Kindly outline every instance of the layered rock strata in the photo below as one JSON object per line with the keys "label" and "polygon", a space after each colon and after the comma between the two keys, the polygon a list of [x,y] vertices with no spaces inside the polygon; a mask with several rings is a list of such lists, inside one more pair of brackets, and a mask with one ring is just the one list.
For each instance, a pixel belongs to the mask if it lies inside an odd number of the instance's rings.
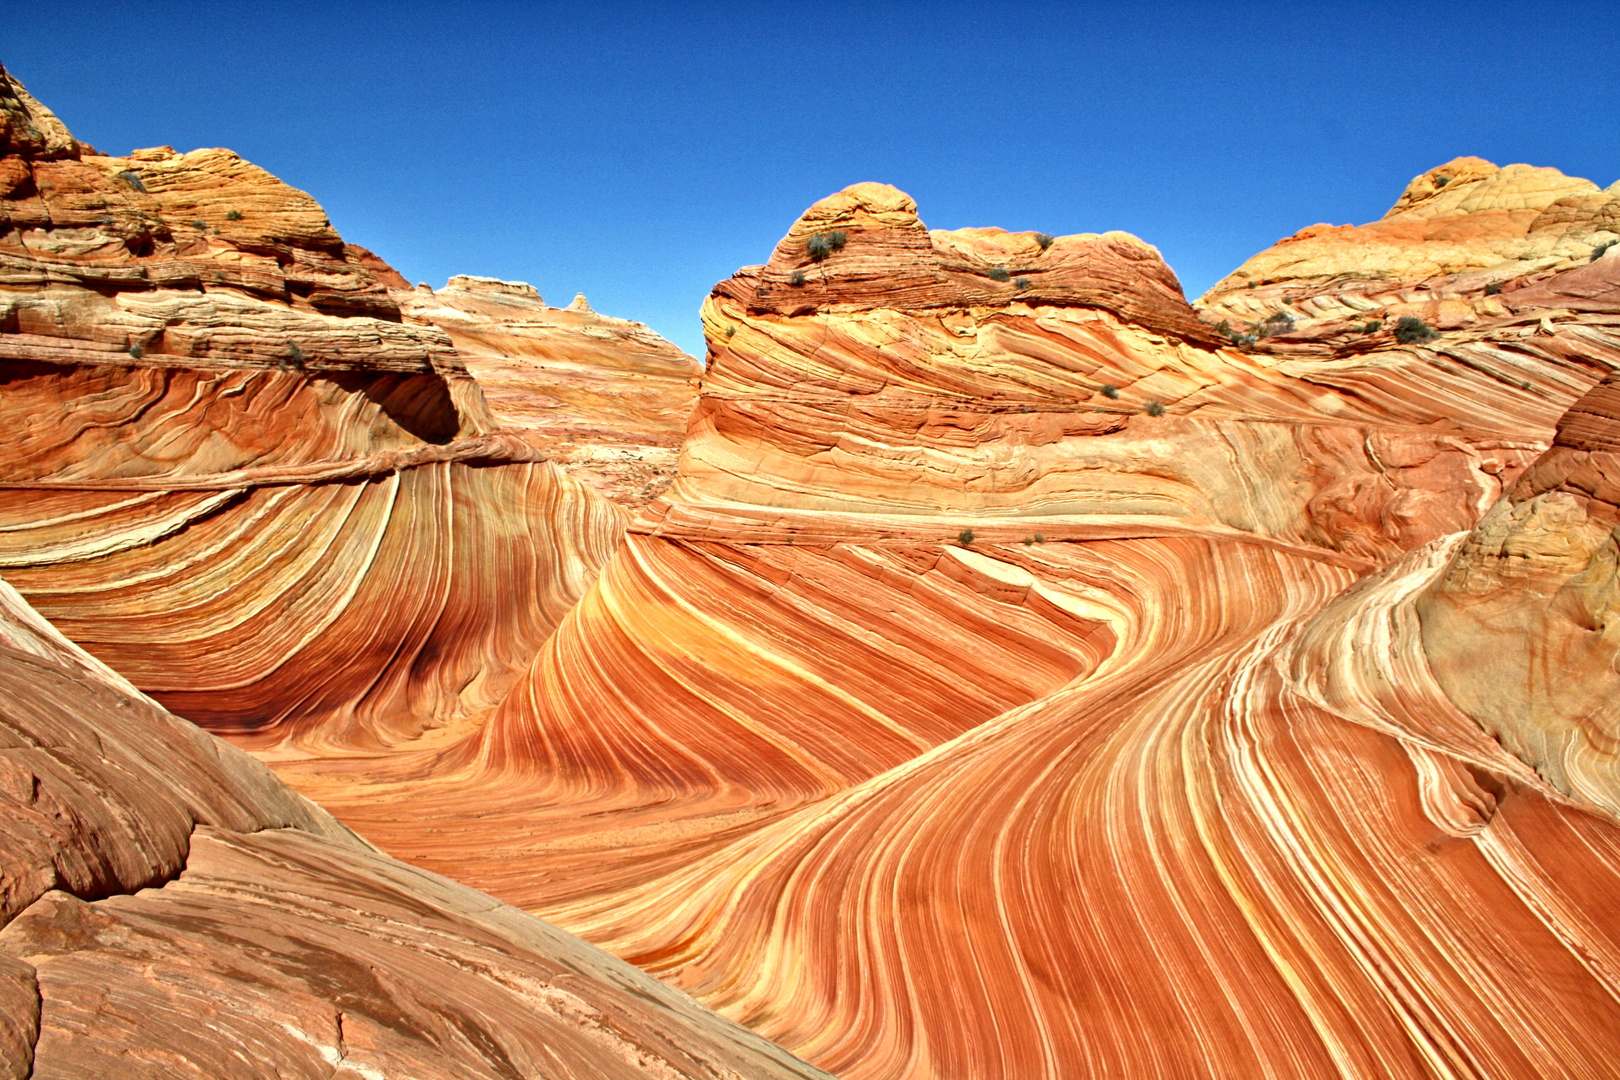
{"label": "layered rock strata", "polygon": [[459,275],[436,293],[424,286],[394,293],[407,321],[444,329],[482,389],[498,423],[524,435],[552,461],[619,505],[636,509],[664,490],[674,475],[677,453],[696,398],[700,363],[639,323],[595,313],[581,295],[566,309],[547,306],[532,285]]}
{"label": "layered rock strata", "polygon": [[1530,477],[1562,414],[1603,376],[1615,339],[1595,321],[1590,352],[1543,347],[1521,353],[1534,393],[1446,344],[1376,340],[1353,354],[1319,340],[1284,356],[1277,341],[1243,343],[1185,302],[1154,250],[1130,238],[927,232],[901,192],[860,184],[810,209],[771,259],[719,285],[704,310],[711,355],[675,484],[633,523],[626,541],[483,731],[439,757],[286,762],[282,773],[383,846],[556,919],[843,1077],[1576,1075],[1604,1069],[1619,987],[1610,926],[1620,835],[1597,799],[1538,777],[1531,761],[1498,744],[1429,670],[1419,601],[1484,515]]}
{"label": "layered rock strata", "polygon": [[0,423],[11,435],[0,473],[0,570],[73,639],[187,717],[262,744],[302,741],[347,748],[382,746],[461,723],[492,709],[610,555],[627,514],[557,468],[534,438],[502,428],[444,330],[403,316],[395,295],[405,283],[375,255],[343,242],[314,200],[227,151],[138,151],[128,159],[98,156],[75,143],[57,119],[3,75],[6,142],[0,152]]}
{"label": "layered rock strata", "polygon": [[403,865],[379,853],[279,782],[262,764],[174,716],[57,633],[0,581],[0,948],[0,1076],[39,1079],[102,1074],[121,1077],[508,1077],[523,1075],[618,1077],[811,1077],[824,1075],[599,950],[468,888]]}

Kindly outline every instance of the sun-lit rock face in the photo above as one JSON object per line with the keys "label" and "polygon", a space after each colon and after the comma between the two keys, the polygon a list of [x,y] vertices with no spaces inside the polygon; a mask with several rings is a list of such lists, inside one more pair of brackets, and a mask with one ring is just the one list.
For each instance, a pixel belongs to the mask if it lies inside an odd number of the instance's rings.
{"label": "sun-lit rock face", "polygon": [[444,330],[404,319],[394,297],[406,283],[375,255],[342,242],[315,201],[227,151],[146,150],[121,159],[93,155],[8,79],[0,79],[9,153],[0,160],[0,423],[8,437],[0,461],[0,571],[76,641],[187,718],[267,744],[291,738],[346,747],[385,745],[492,710],[614,549],[628,515],[546,460],[545,447],[500,427]]}
{"label": "sun-lit rock face", "polygon": [[1440,683],[1457,705],[1558,789],[1620,815],[1620,541],[1620,377],[1612,375],[1578,402],[1560,423],[1556,441],[1479,524],[1420,603],[1427,653]]}
{"label": "sun-lit rock face", "polygon": [[696,396],[701,365],[642,324],[597,314],[580,298],[567,308],[548,307],[532,285],[459,275],[438,293],[422,287],[394,293],[409,323],[435,326],[448,333],[459,355],[476,378],[498,424],[518,432],[570,474],[622,506],[640,507],[667,487]]}
{"label": "sun-lit rock face", "polygon": [[[282,761],[281,774],[386,849],[555,919],[842,1077],[1253,1076],[1579,1075],[1607,1069],[1619,1004],[1620,830],[1595,806],[1544,780],[1470,716],[1426,661],[1423,596],[1551,441],[1560,416],[1602,377],[1612,332],[1594,315],[1556,335],[1591,349],[1538,346],[1520,354],[1532,392],[1463,348],[1379,338],[1352,352],[1315,337],[1237,345],[1184,303],[1152,249],[1125,237],[1053,241],[1066,267],[1039,292],[1016,282],[1041,240],[988,230],[929,234],[908,197],[882,185],[857,185],[809,210],[768,263],[720,284],[704,309],[710,358],[674,485],[653,503],[484,729],[454,745],[381,757]],[[946,268],[948,254],[965,266],[1009,266],[1009,281]],[[809,238],[842,231],[843,243],[810,257]]]}
{"label": "sun-lit rock face", "polygon": [[0,963],[0,1076],[284,1077],[395,1076],[459,1078],[564,1075],[603,1077],[808,1077],[822,1074],[597,949],[490,898],[384,856],[280,783],[263,764],[175,717],[56,632],[0,581]]}
{"label": "sun-lit rock face", "polygon": [[[1342,348],[1358,340],[1368,323],[1383,321],[1386,337],[1400,315],[1410,315],[1446,330],[1465,330],[1473,339],[1498,337],[1504,322],[1534,307],[1549,318],[1548,335],[1575,312],[1615,308],[1614,265],[1597,274],[1573,272],[1600,259],[1620,237],[1620,184],[1606,189],[1552,169],[1516,164],[1500,168],[1479,158],[1457,158],[1415,178],[1383,219],[1362,226],[1314,224],[1256,255],[1210,289],[1197,304],[1210,321],[1227,320],[1239,330],[1282,312],[1292,318],[1289,329],[1335,339]],[[1536,289],[1552,277],[1567,285],[1602,277],[1608,286],[1565,306],[1550,302]]]}

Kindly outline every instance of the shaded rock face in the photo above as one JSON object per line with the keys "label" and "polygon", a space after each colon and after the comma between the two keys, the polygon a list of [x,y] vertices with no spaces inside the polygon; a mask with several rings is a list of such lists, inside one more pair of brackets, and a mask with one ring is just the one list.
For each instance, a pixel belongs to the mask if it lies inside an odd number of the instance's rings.
{"label": "shaded rock face", "polygon": [[439,293],[422,288],[394,294],[410,323],[436,326],[447,333],[482,389],[497,423],[520,433],[562,469],[621,506],[637,509],[662,492],[673,478],[678,450],[696,400],[701,364],[639,323],[596,314],[579,298],[567,308],[549,308],[531,285],[458,275]]}
{"label": "shaded rock face", "polygon": [[[988,231],[930,234],[901,193],[860,184],[807,211],[771,260],[718,285],[704,310],[710,357],[674,484],[635,519],[615,555],[485,725],[447,753],[283,762],[282,775],[385,848],[547,915],[842,1077],[1583,1075],[1608,1069],[1620,957],[1620,833],[1598,799],[1544,778],[1453,691],[1425,603],[1459,551],[1550,460],[1558,418],[1602,379],[1613,340],[1597,315],[1513,353],[1534,390],[1500,377],[1506,330],[1476,349],[1375,337],[1350,349],[1308,328],[1239,347],[1180,299],[1150,248],[1128,239],[1058,241],[1068,293],[958,283],[943,250],[1038,252],[1039,240]],[[1081,290],[1123,274],[1120,251],[1134,252],[1143,278],[1113,307]],[[844,245],[809,259],[807,238],[835,231]]]}
{"label": "shaded rock face", "polygon": [[259,762],[170,714],[56,632],[0,581],[0,1023],[0,1075],[16,1077],[329,1077],[333,1076],[504,1077],[523,1075],[702,1077],[822,1075],[608,955],[481,894],[385,857],[284,786]]}

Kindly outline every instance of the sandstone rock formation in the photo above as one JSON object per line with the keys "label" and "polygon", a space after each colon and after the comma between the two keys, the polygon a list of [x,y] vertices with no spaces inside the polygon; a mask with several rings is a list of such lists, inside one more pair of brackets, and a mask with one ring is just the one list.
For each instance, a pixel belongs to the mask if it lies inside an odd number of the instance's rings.
{"label": "sandstone rock formation", "polygon": [[[1561,414],[1602,376],[1618,341],[1601,319],[1552,335],[1592,344],[1517,351],[1534,393],[1446,339],[1410,346],[1382,337],[1348,350],[1308,328],[1238,347],[1185,302],[1151,248],[1124,237],[1055,239],[982,230],[929,234],[901,192],[862,184],[811,208],[771,259],[719,285],[704,311],[711,357],[674,486],[634,522],[623,545],[483,731],[446,756],[286,762],[282,774],[384,847],[554,918],[843,1077],[1579,1075],[1605,1069],[1616,998],[1614,821],[1578,786],[1549,784],[1472,720],[1427,669],[1419,601],[1481,516],[1528,479]],[[1063,260],[1039,290],[1018,271],[1049,255]],[[475,791],[500,793],[473,818],[464,809]]]}
{"label": "sandstone rock formation", "polygon": [[460,275],[437,293],[425,288],[394,293],[408,322],[436,326],[448,333],[458,353],[483,390],[498,423],[519,432],[567,472],[620,505],[637,509],[663,490],[673,477],[677,452],[696,398],[701,364],[639,323],[596,314],[580,296],[567,308],[548,307],[531,285]]}
{"label": "sandstone rock formation", "polygon": [[[298,289],[254,302],[347,334],[384,322],[431,354],[397,400],[359,353],[346,379],[286,371],[299,437],[253,436],[236,388],[131,391],[151,364],[29,374],[11,422],[30,433],[0,541],[10,576],[73,637],[183,713],[256,747],[284,778],[385,851],[550,917],[845,1079],[1030,1076],[1604,1076],[1620,1011],[1620,791],[1614,766],[1615,442],[1620,336],[1608,191],[1546,171],[1461,159],[1416,181],[1384,221],[1356,229],[1304,230],[1189,305],[1156,250],[1132,237],[928,230],[903,192],[861,183],[810,207],[769,258],[718,285],[703,309],[710,354],[673,483],[632,520],[538,455],[570,432],[521,413],[520,390],[542,368],[569,412],[598,391],[552,362],[556,327],[608,330],[582,302],[559,313],[513,286],[463,279],[440,293],[405,290],[370,253],[341,249],[350,295],[385,296],[402,316],[324,314]],[[610,400],[575,442],[651,448],[676,408],[682,365],[652,343],[625,365],[645,374],[656,422]],[[41,121],[23,163],[84,161]],[[96,307],[58,336],[83,353],[117,313]],[[25,280],[14,291],[36,310],[60,283]],[[621,470],[606,489],[639,499],[641,477]],[[486,363],[493,409],[464,370]]]}
{"label": "sandstone rock formation", "polygon": [[0,942],[0,1074],[9,1077],[414,1077],[810,1077],[819,1073],[610,956],[466,887],[400,864],[376,851],[275,779],[262,764],[167,712],[61,636],[0,581]]}
{"label": "sandstone rock formation", "polygon": [[[5,78],[6,152],[0,162],[0,423],[12,436],[0,470],[0,570],[71,638],[188,718],[267,744],[290,740],[370,748],[453,726],[492,709],[610,555],[627,514],[548,461],[549,449],[524,432],[503,430],[444,330],[401,315],[402,279],[373,254],[342,242],[315,201],[227,151],[138,150],[130,159],[94,156],[75,144],[55,118]],[[580,326],[553,332],[557,349],[570,333],[605,357],[615,353]]]}

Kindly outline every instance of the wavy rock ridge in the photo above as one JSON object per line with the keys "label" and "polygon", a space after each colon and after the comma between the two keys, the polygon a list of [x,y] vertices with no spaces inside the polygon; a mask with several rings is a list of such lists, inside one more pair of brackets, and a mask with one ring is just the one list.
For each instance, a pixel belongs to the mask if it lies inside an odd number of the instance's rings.
{"label": "wavy rock ridge", "polygon": [[[1556,420],[1607,371],[1615,340],[1601,320],[1579,325],[1598,347],[1516,350],[1534,393],[1446,339],[1402,345],[1387,335],[1343,350],[1330,335],[1236,345],[1183,301],[1150,248],[1121,238],[1053,242],[1065,265],[1049,295],[987,275],[967,286],[940,269],[947,252],[1040,255],[1039,238],[985,230],[928,234],[901,192],[862,184],[811,208],[765,266],[722,282],[704,310],[711,357],[674,486],[649,508],[486,728],[433,768],[413,758],[288,763],[283,773],[380,844],[556,919],[843,1077],[1072,1075],[1533,1076],[1602,1072],[1616,1014],[1612,895],[1620,847],[1605,805],[1494,741],[1429,661],[1425,590],[1550,459]],[[808,239],[837,229],[845,246],[816,259]],[[1090,286],[1139,273],[1134,291]]]}
{"label": "wavy rock ridge", "polygon": [[[496,380],[502,405],[537,377],[558,381],[533,355],[569,365],[582,389],[559,399],[577,429],[668,454],[692,392],[679,375],[696,364],[643,328],[576,311],[544,325],[505,315],[463,288],[442,303],[418,295],[381,259],[341,240],[316,202],[226,150],[149,150],[114,159],[79,146],[50,113],[7,78],[6,139],[0,169],[0,423],[15,435],[0,468],[0,568],[39,610],[82,645],[185,716],[261,746],[306,743],[349,749],[382,746],[475,721],[495,706],[612,552],[627,514],[555,462],[553,434],[492,410],[449,335],[420,312],[430,310],[495,366],[514,340],[517,369]],[[658,465],[637,461],[603,488],[655,481]],[[613,419],[650,400],[658,408],[617,430]]]}
{"label": "wavy rock ridge", "polygon": [[167,712],[56,632],[0,581],[0,855],[7,870],[0,891],[0,1074],[10,1077],[510,1077],[516,1075],[704,1077],[823,1075],[603,952],[481,894],[385,857],[284,786],[262,764]]}
{"label": "wavy rock ridge", "polygon": [[[386,850],[543,913],[842,1077],[1604,1075],[1620,1004],[1616,807],[1607,698],[1614,566],[1609,446],[1616,422],[1612,257],[1591,258],[1608,193],[1549,172],[1453,162],[1364,231],[1303,236],[1262,255],[1193,308],[1153,248],[1122,234],[1061,238],[988,230],[928,231],[903,192],[859,184],[807,210],[769,260],[720,284],[703,309],[710,356],[674,483],[618,536],[548,513],[529,533],[580,546],[532,572],[539,591],[568,566],[586,567],[552,605],[490,585],[504,631],[437,630],[410,656],[408,690],[326,708],[314,688],[387,687],[399,654],[304,679],[257,677],[296,690],[297,707],[254,732],[264,700],[204,720],[266,747],[280,774]],[[117,504],[131,522],[78,542],[87,503],[22,514],[0,536],[52,529],[57,549],[17,571],[92,638],[109,568],[138,586],[164,570],[88,561],[177,534],[171,505]],[[268,464],[348,479],[372,459],[503,476],[533,443],[494,435],[453,364],[435,363],[457,409],[456,437],[410,443],[343,397],[354,422],[400,444],[352,457]],[[277,626],[277,604],[311,593],[225,572],[170,595],[203,615],[187,642],[225,625]],[[341,574],[355,556],[250,521],[197,545],[196,565],[266,536],[277,558],[218,563]],[[421,538],[388,555],[359,618],[306,655],[347,659],[361,629],[416,600]],[[198,420],[180,419],[89,483],[111,499]],[[492,501],[453,492],[416,523],[481,506],[449,531],[487,528]],[[456,704],[423,709],[409,698],[439,684]],[[577,482],[550,506],[597,506]],[[196,495],[176,468],[163,497]],[[1405,313],[1440,333],[1395,333]],[[444,594],[506,577],[484,570]],[[146,407],[110,428],[140,432]],[[188,701],[234,700],[230,684]]]}

